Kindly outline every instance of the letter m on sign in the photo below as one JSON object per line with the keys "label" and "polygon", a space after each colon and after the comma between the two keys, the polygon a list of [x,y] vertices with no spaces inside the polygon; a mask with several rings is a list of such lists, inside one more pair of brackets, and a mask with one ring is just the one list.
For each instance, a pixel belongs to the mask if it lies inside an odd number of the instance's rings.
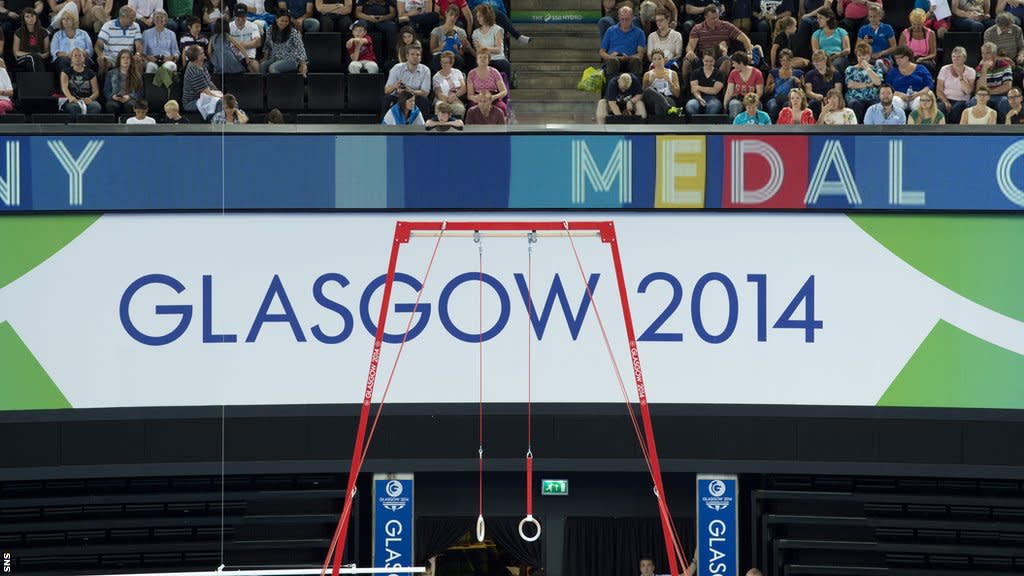
{"label": "letter m on sign", "polygon": [[586,194],[588,183],[595,192],[610,193],[614,182],[618,181],[618,200],[620,204],[632,203],[632,142],[620,138],[603,170],[599,170],[598,166],[586,141],[581,139],[573,139],[572,144],[572,204],[577,205],[587,205]]}

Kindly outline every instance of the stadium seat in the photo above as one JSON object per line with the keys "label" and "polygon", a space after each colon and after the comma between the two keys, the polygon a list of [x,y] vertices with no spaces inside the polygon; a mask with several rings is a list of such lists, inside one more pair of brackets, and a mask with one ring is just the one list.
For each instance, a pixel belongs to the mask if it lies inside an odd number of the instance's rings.
{"label": "stadium seat", "polygon": [[26,115],[22,113],[14,113],[10,112],[0,116],[0,123],[12,124],[13,123],[26,123],[28,119]]}
{"label": "stadium seat", "polygon": [[342,34],[333,32],[325,32],[321,33],[306,33],[303,39],[307,55],[310,72],[339,72],[344,71]]}
{"label": "stadium seat", "polygon": [[180,82],[176,82],[171,86],[170,90],[162,86],[158,86],[154,85],[153,80],[156,74],[145,74],[143,80],[144,93],[152,115],[162,113],[164,105],[169,99],[176,99],[181,105],[181,100],[182,86]]}
{"label": "stadium seat", "polygon": [[346,76],[340,73],[326,74],[312,74],[307,75],[308,91],[308,110],[312,111],[329,110],[340,110],[345,108],[346,94]]}
{"label": "stadium seat", "polygon": [[97,114],[87,114],[78,116],[76,123],[81,124],[114,124],[118,123],[117,117],[113,114],[105,113],[101,113]]}
{"label": "stadium seat", "polygon": [[379,117],[375,114],[339,114],[337,121],[341,124],[378,124],[380,121]]}
{"label": "stadium seat", "polygon": [[266,86],[266,105],[267,109],[277,108],[283,111],[287,110],[292,111],[303,110],[305,105],[305,89],[304,78],[298,74],[269,74],[265,76]]}
{"label": "stadium seat", "polygon": [[264,110],[264,98],[263,75],[259,74],[233,74],[224,76],[224,92],[235,96],[241,109],[247,112],[256,112]]}
{"label": "stadium seat", "polygon": [[350,74],[347,78],[347,102],[346,111],[352,113],[379,114],[384,97],[385,76],[381,74]]}
{"label": "stadium seat", "polygon": [[53,101],[56,89],[55,75],[51,72],[18,72],[16,75],[16,91],[17,99],[21,102],[26,102]]}
{"label": "stadium seat", "polygon": [[949,31],[944,36],[941,42],[941,47],[943,52],[942,59],[942,65],[951,63],[952,50],[957,46],[961,46],[965,48],[967,52],[967,66],[976,67],[980,61],[980,51],[983,40],[982,35],[969,32],[955,32]]}
{"label": "stadium seat", "polygon": [[36,113],[31,116],[32,123],[41,124],[68,124],[72,123],[72,119],[70,115],[66,113]]}
{"label": "stadium seat", "polygon": [[295,123],[300,124],[332,124],[336,123],[336,117],[334,114],[324,113],[319,113],[315,114],[297,114],[295,117]]}

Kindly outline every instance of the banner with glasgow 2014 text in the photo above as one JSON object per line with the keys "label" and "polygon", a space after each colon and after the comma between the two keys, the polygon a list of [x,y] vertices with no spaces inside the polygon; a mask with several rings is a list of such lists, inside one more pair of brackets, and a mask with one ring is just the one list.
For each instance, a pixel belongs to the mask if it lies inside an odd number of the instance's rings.
{"label": "banner with glasgow 2014 text", "polygon": [[[516,220],[611,220],[615,224],[648,399],[655,403],[874,405],[1024,408],[1019,376],[1024,373],[1024,274],[1019,252],[1024,242],[1024,219],[1003,216],[696,213],[598,214],[516,214]],[[361,403],[396,219],[395,215],[258,215],[183,215],[17,216],[0,219],[2,245],[20,247],[0,262],[0,409],[335,403]],[[632,366],[609,245],[597,237],[541,237],[532,245],[521,235],[450,236],[414,238],[400,250],[378,381],[388,377],[406,326],[410,331],[388,400],[394,402],[474,402],[478,397],[481,332],[485,401],[523,402],[530,330],[534,402],[619,402],[615,369],[630,383]],[[507,220],[507,214],[458,214],[417,220]],[[611,341],[615,364],[604,349],[598,312]]]}

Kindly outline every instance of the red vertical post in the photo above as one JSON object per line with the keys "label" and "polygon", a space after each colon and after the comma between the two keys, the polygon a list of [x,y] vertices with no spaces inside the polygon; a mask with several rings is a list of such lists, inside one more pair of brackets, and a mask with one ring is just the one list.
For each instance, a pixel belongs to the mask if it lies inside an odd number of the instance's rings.
{"label": "red vertical post", "polygon": [[321,576],[325,575],[328,565],[332,565],[332,576],[338,576],[342,559],[358,474],[361,468],[367,426],[379,362],[387,315],[397,264],[398,255],[400,246],[408,240],[409,235],[406,222],[397,222],[390,257],[375,337],[360,414],[345,495],[345,500],[342,513],[321,571]]}
{"label": "red vertical post", "polygon": [[672,522],[667,504],[649,409],[646,394],[644,381],[624,276],[614,224],[608,221],[606,230],[602,230],[602,239],[610,245],[611,251],[630,351],[630,359],[639,399],[640,408],[651,471],[659,504],[659,508],[671,576],[680,576],[673,533]]}

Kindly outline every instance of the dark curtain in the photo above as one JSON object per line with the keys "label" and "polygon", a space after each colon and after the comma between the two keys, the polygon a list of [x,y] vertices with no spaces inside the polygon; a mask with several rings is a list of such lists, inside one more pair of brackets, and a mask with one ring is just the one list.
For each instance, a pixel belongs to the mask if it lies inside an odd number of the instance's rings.
{"label": "dark curtain", "polygon": [[455,544],[468,532],[475,529],[475,519],[468,517],[419,517],[416,521],[415,546],[416,566],[424,566],[427,559],[443,552]]}
{"label": "dark curtain", "polygon": [[[487,533],[495,542],[497,547],[513,558],[519,564],[537,569],[542,566],[541,548],[540,543],[542,538],[532,542],[528,542],[522,539],[519,534],[518,525],[521,519],[504,517],[487,519]],[[533,535],[532,526],[527,528],[527,535]]]}
{"label": "dark curtain", "polygon": [[[668,573],[668,564],[660,518],[612,518],[568,517],[565,524],[564,576],[593,576],[639,574],[639,559],[644,556],[651,556],[656,566],[656,573]],[[694,543],[692,519],[676,519],[675,523],[688,563],[691,559]]]}

